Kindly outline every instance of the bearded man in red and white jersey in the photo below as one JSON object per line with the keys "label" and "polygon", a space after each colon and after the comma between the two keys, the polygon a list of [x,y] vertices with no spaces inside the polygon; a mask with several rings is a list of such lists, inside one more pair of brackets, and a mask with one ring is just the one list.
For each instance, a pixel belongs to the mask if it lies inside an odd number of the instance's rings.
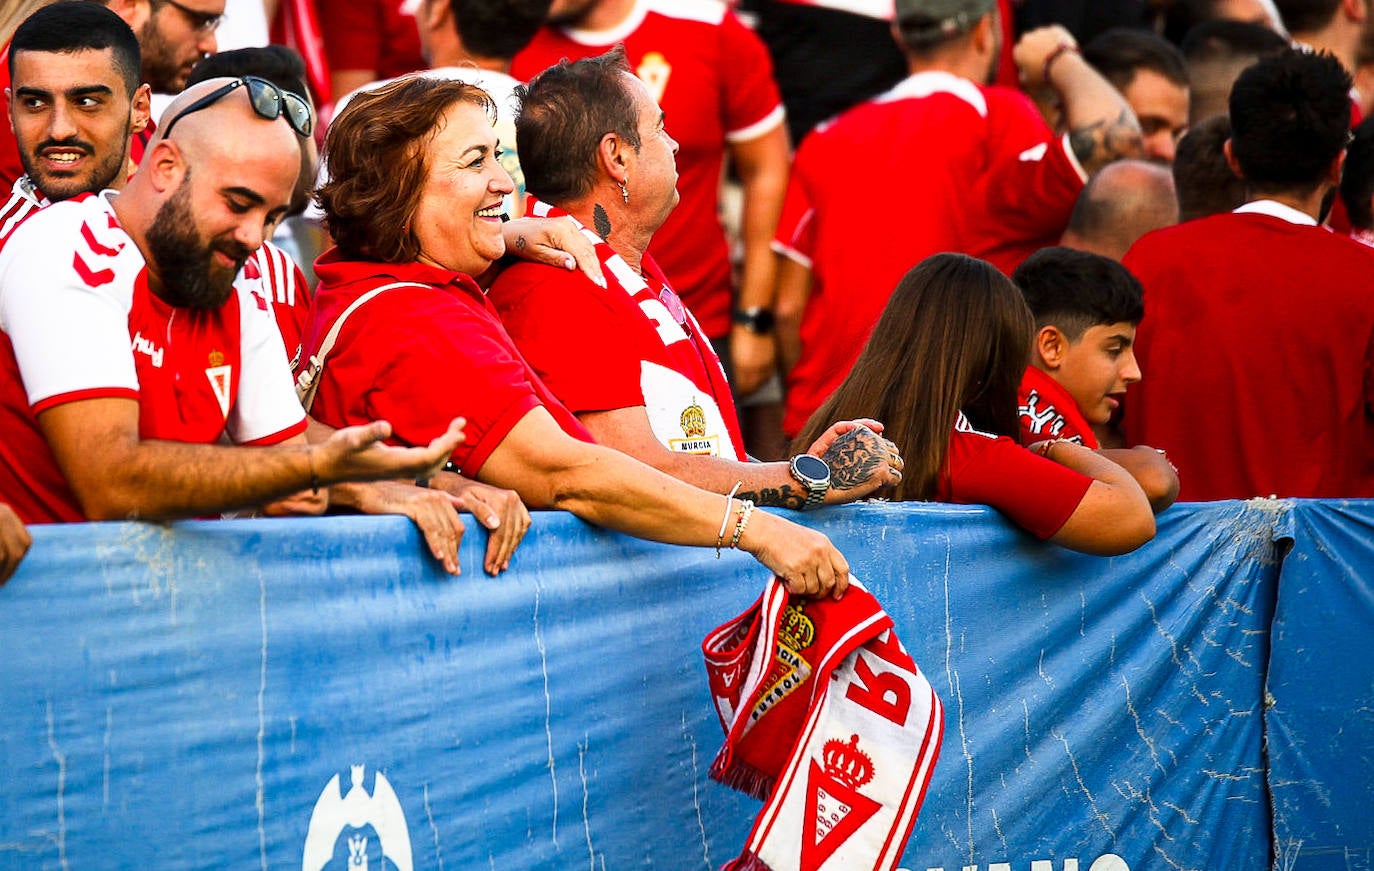
{"label": "bearded man in red and white jersey", "polygon": [[300,165],[298,137],[309,133],[308,116],[292,115],[282,94],[266,82],[224,78],[193,87],[173,102],[142,164],[123,191],[86,194],[39,210],[16,230],[0,256],[0,431],[0,495],[27,523],[132,518],[170,519],[266,505],[297,512],[323,510],[322,484],[431,474],[462,439],[460,420],[425,449],[395,449],[378,444],[391,430],[383,421],[339,431],[321,443],[305,443],[306,418],[295,395],[279,334],[267,304],[240,283],[241,268],[288,205]]}
{"label": "bearded man in red and white jersey", "polygon": [[[1141,131],[1124,97],[1082,60],[1072,36],[1058,25],[1029,32],[1013,52],[1027,88],[1053,88],[1062,106],[1069,132],[1056,137],[1024,93],[987,84],[1000,51],[1000,30],[995,0],[897,0],[894,30],[906,54],[910,75],[888,92],[854,108],[812,132],[798,149],[775,248],[787,258],[780,264],[777,309],[783,366],[790,369],[784,431],[794,435],[848,372],[898,281],[916,263],[940,251],[964,252],[989,260],[1007,273],[1034,250],[1057,242],[1087,176],[1113,159],[1140,155]],[[857,220],[866,186],[879,185],[891,212],[881,220]]]}

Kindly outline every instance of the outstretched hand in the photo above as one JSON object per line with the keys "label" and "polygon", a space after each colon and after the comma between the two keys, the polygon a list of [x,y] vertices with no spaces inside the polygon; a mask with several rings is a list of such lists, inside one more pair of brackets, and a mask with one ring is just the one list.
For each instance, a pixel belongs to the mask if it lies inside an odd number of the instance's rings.
{"label": "outstretched hand", "polygon": [[325,442],[310,447],[313,453],[312,468],[318,484],[330,484],[339,482],[425,478],[431,477],[443,467],[456,447],[464,441],[464,418],[455,418],[445,432],[423,447],[399,447],[382,444],[392,433],[390,423],[382,421],[336,430]]}

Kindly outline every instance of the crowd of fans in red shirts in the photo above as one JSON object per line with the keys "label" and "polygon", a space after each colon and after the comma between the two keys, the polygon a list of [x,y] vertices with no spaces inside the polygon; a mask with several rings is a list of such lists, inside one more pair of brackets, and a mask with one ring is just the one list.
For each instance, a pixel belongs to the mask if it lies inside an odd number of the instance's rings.
{"label": "crowd of fans in red shirts", "polygon": [[13,573],[29,544],[26,523],[354,511],[411,516],[435,558],[455,574],[464,510],[489,530],[486,571],[507,569],[535,508],[563,508],[596,523],[661,542],[745,549],[800,593],[843,595],[848,565],[824,536],[755,506],[801,509],[874,497],[992,504],[1034,536],[1089,553],[1125,553],[1154,537],[1154,515],[1178,499],[1374,496],[1374,128],[1362,123],[1372,11],[1367,0],[1194,0],[1084,5],[1031,0],[430,0],[297,0],[274,8],[277,46],[216,52],[223,0],[57,0],[0,21],[11,136],[0,137],[0,358],[0,577]]}

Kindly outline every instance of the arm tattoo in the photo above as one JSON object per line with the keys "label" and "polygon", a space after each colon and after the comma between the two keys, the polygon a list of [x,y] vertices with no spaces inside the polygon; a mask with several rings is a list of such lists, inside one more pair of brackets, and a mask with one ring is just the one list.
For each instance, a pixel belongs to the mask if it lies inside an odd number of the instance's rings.
{"label": "arm tattoo", "polygon": [[737,498],[752,500],[756,505],[782,507],[800,511],[805,503],[807,494],[792,486],[786,484],[779,488],[762,488],[756,491],[741,491],[736,494]]}
{"label": "arm tattoo", "polygon": [[1141,135],[1139,126],[1128,110],[1123,109],[1114,121],[1101,121],[1071,130],[1069,136],[1070,146],[1075,156],[1089,175],[1115,159],[1141,156]]}
{"label": "arm tattoo", "polygon": [[871,480],[887,461],[889,454],[877,434],[865,427],[860,427],[838,437],[822,457],[831,468],[831,487],[840,490],[849,490],[864,484]]}
{"label": "arm tattoo", "polygon": [[603,240],[608,238],[612,230],[612,226],[608,214],[600,204],[595,204],[593,212],[594,230]]}
{"label": "arm tattoo", "polygon": [[517,239],[515,243],[516,249],[523,251],[527,247],[527,243],[526,239],[524,235],[520,235]]}

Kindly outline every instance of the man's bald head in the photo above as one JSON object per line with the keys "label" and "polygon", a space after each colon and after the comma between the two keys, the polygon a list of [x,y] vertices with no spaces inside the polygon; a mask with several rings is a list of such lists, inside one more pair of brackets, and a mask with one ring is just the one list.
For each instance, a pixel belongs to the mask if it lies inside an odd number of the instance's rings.
{"label": "man's bald head", "polygon": [[229,87],[240,79],[211,79],[188,88],[168,108],[136,174],[115,203],[116,212],[148,261],[154,291],[172,305],[208,309],[222,304],[232,292],[233,278],[251,255],[271,233],[288,208],[300,165],[298,137],[282,118],[263,118],[251,105],[247,86]]}
{"label": "man's bald head", "polygon": [[1119,261],[1138,238],[1149,232],[1178,223],[1178,211],[1172,175],[1167,167],[1145,161],[1125,160],[1109,164],[1091,179],[1080,194],[1062,241],[1065,246],[1096,253]]}
{"label": "man's bald head", "polygon": [[209,159],[238,161],[246,158],[264,162],[276,162],[276,158],[287,155],[299,164],[299,139],[283,117],[266,119],[251,106],[248,86],[241,84],[206,105],[203,100],[240,81],[232,78],[216,78],[193,84],[171,101],[162,115],[150,148],[155,147],[173,132],[180,150],[186,153],[189,160]]}

